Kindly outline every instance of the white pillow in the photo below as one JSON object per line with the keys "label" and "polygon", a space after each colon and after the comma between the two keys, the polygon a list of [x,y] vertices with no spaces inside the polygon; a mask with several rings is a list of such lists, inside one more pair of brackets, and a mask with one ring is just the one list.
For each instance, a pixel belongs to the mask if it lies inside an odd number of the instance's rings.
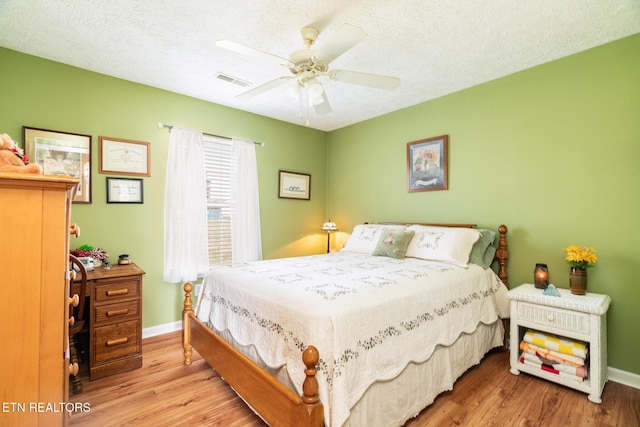
{"label": "white pillow", "polygon": [[415,234],[408,246],[406,253],[406,257],[410,257],[449,263],[464,267],[467,267],[471,250],[475,242],[480,238],[481,234],[478,230],[467,228],[412,225],[406,229],[415,231]]}
{"label": "white pillow", "polygon": [[366,224],[359,224],[354,227],[353,231],[344,247],[341,251],[372,254],[376,247],[383,229],[388,228],[399,230],[405,230],[405,225]]}

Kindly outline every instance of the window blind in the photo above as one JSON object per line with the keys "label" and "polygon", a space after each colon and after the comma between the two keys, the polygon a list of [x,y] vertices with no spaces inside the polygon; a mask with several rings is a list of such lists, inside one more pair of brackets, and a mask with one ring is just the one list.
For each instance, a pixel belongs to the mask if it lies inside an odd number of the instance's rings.
{"label": "window blind", "polygon": [[209,253],[209,265],[231,264],[232,260],[231,213],[231,186],[232,144],[231,140],[213,136],[203,135],[203,141],[205,161],[207,201],[207,218]]}

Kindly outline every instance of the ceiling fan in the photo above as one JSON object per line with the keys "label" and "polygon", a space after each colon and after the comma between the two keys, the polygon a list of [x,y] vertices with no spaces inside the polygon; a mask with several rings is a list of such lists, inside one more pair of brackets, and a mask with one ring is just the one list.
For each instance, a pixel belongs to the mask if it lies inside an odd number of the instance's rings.
{"label": "ceiling fan", "polygon": [[249,99],[264,93],[292,80],[296,80],[296,89],[305,89],[309,104],[313,105],[317,114],[326,114],[332,111],[324,88],[318,78],[327,76],[330,80],[388,90],[394,90],[399,86],[400,80],[395,77],[386,76],[355,71],[333,69],[329,68],[330,63],[365,38],[367,34],[359,27],[346,23],[338,28],[321,47],[316,50],[311,48],[320,33],[314,27],[305,27],[300,30],[306,48],[294,51],[288,59],[227,40],[222,40],[215,42],[218,47],[276,62],[287,67],[293,75],[283,76],[255,87],[236,96],[240,99]]}

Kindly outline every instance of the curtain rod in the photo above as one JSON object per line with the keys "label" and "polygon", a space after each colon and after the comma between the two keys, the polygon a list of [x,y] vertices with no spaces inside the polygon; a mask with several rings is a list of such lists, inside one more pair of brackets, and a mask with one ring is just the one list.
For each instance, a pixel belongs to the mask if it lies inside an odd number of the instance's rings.
{"label": "curtain rod", "polygon": [[[203,132],[203,134],[207,136],[220,138],[224,139],[231,140],[232,138],[224,136],[207,133]],[[163,124],[162,122],[158,122],[158,128],[166,128],[170,130],[174,127],[171,125]],[[254,144],[264,147],[265,143],[264,142],[260,142],[254,141]]]}

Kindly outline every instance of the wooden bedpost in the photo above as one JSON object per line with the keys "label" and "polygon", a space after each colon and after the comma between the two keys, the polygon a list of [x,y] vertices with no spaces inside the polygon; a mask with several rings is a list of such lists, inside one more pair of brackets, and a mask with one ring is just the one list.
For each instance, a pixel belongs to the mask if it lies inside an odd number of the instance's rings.
{"label": "wooden bedpost", "polygon": [[[498,260],[499,268],[498,275],[505,286],[509,289],[507,267],[509,256],[509,254],[506,236],[508,229],[505,225],[501,225],[498,227],[499,237],[498,247],[494,258]],[[508,327],[507,318],[502,319],[504,330],[503,344],[502,348],[504,352],[509,350]]]}
{"label": "wooden bedpost", "polygon": [[310,346],[304,350],[302,356],[303,362],[306,367],[305,371],[306,377],[303,383],[302,408],[303,413],[299,413],[298,417],[300,421],[299,425],[319,427],[323,426],[324,416],[323,407],[319,397],[319,387],[316,377],[317,369],[316,369],[319,359],[319,353],[316,347]]}
{"label": "wooden bedpost", "polygon": [[184,361],[184,365],[191,365],[192,361],[192,355],[193,349],[191,345],[190,328],[190,316],[194,315],[192,297],[193,286],[191,282],[186,282],[184,286],[185,296],[183,312],[183,343]]}
{"label": "wooden bedpost", "polygon": [[499,267],[498,275],[507,288],[509,288],[508,282],[507,263],[508,265],[509,254],[506,236],[508,229],[506,225],[500,225],[498,229],[499,233],[499,241],[498,246],[495,257],[498,261]]}
{"label": "wooden bedpost", "polygon": [[303,399],[304,403],[313,404],[319,402],[318,383],[315,377],[317,372],[316,367],[319,360],[319,353],[315,346],[308,346],[302,354],[303,362],[306,367],[305,371],[306,377],[303,383]]}

